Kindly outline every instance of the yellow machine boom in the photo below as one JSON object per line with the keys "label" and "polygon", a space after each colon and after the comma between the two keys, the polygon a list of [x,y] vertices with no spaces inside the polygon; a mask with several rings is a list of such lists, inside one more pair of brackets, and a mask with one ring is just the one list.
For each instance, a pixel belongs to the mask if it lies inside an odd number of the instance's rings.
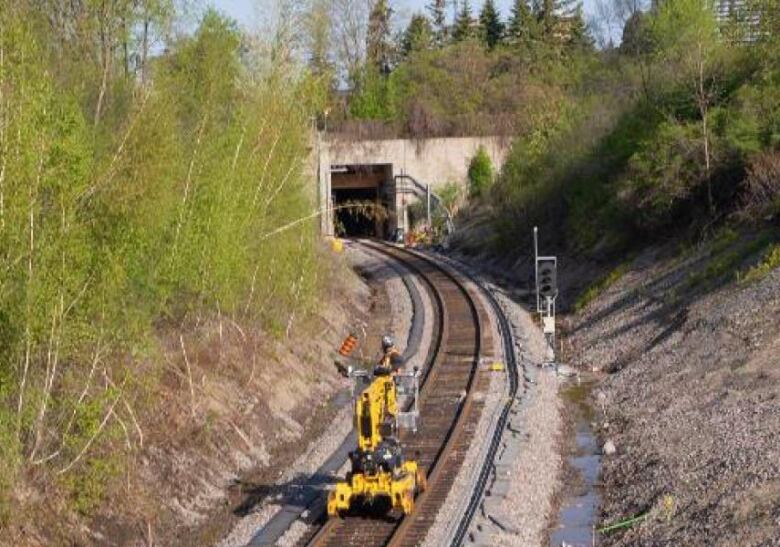
{"label": "yellow machine boom", "polygon": [[425,488],[425,476],[415,461],[405,461],[397,438],[395,419],[398,412],[397,392],[394,376],[382,375],[374,378],[368,387],[359,394],[355,402],[355,424],[358,441],[358,449],[350,454],[352,469],[345,481],[338,483],[328,497],[328,512],[332,517],[350,509],[353,503],[358,500],[371,502],[378,498],[389,499],[393,508],[402,510],[406,514],[413,511],[415,494]]}

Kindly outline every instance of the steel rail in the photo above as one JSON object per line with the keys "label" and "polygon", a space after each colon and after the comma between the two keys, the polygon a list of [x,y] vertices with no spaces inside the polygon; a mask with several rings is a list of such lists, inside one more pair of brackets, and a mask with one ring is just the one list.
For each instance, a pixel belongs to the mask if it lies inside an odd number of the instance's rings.
{"label": "steel rail", "polygon": [[499,333],[502,340],[505,365],[509,382],[509,397],[505,402],[490,441],[490,445],[483,462],[469,501],[452,539],[452,545],[458,547],[464,544],[471,523],[484,495],[501,441],[507,426],[510,411],[519,388],[519,373],[515,349],[515,342],[510,323],[500,304],[491,291],[480,282],[471,274],[459,268],[460,272],[468,277],[482,290],[483,294],[490,305],[498,322]]}

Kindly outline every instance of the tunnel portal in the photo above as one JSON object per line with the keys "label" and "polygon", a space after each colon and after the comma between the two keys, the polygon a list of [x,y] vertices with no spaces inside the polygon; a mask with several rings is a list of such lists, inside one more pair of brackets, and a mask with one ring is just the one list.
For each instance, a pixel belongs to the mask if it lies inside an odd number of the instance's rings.
{"label": "tunnel portal", "polygon": [[392,164],[362,164],[360,165],[335,165],[331,167],[331,197],[335,215],[336,234],[343,236],[370,236],[382,238],[389,237],[392,225],[391,219],[395,210],[392,168]]}

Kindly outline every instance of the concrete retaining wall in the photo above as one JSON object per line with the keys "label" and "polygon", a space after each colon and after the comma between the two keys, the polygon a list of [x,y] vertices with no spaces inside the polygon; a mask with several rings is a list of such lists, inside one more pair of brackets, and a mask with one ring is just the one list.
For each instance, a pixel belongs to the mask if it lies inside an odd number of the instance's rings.
{"label": "concrete retaining wall", "polygon": [[435,189],[449,182],[465,183],[467,179],[468,164],[480,146],[485,147],[496,169],[503,164],[509,149],[509,139],[496,137],[461,137],[453,138],[420,139],[416,140],[405,139],[358,141],[331,140],[324,143],[328,149],[329,161],[331,165],[384,163],[393,165],[393,175],[408,174],[423,183],[430,184]]}
{"label": "concrete retaining wall", "polygon": [[[486,149],[496,169],[500,168],[507,156],[511,142],[509,138],[495,137],[459,137],[447,138],[368,140],[352,141],[324,135],[317,135],[313,151],[316,159],[318,184],[319,205],[322,212],[321,223],[322,233],[333,235],[333,213],[330,209],[331,183],[331,167],[338,165],[388,164],[392,166],[392,176],[409,175],[421,183],[431,185],[433,192],[450,182],[466,184],[469,162],[481,145]],[[407,229],[406,214],[399,214],[398,224]],[[395,199],[398,210],[404,209],[402,196],[398,195]]]}

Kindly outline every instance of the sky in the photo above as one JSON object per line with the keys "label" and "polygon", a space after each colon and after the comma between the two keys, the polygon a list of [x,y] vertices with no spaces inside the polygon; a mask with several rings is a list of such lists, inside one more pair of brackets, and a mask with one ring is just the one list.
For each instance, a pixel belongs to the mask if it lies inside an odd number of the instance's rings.
{"label": "sky", "polygon": [[[209,0],[211,4],[246,27],[253,27],[257,21],[256,6],[262,2],[255,0]],[[431,0],[391,0],[389,4],[396,10],[397,22],[406,22],[413,12],[425,12],[425,5]],[[508,17],[512,0],[497,0],[496,3],[504,19]],[[596,0],[584,0],[586,15],[592,14]],[[482,0],[471,0],[472,8],[477,13],[481,7]]]}

